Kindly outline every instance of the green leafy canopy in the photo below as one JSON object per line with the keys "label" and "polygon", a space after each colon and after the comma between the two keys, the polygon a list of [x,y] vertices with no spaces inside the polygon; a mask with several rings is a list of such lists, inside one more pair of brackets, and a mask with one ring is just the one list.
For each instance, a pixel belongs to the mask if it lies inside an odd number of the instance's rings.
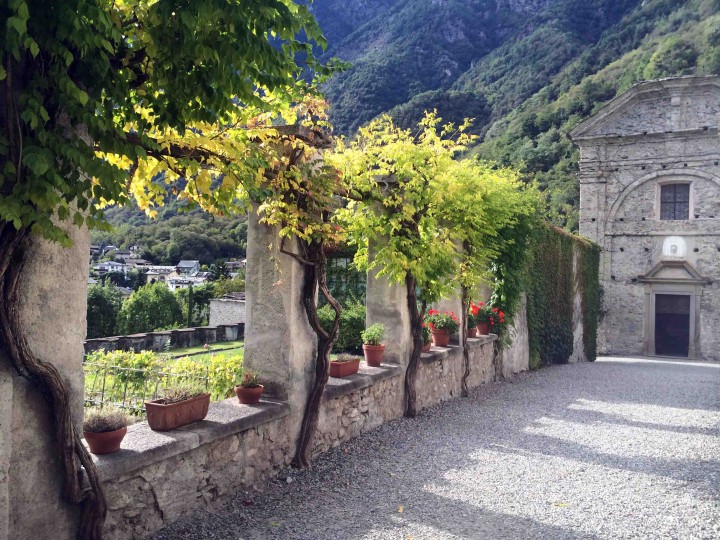
{"label": "green leafy canopy", "polygon": [[[218,1],[176,3],[150,0],[70,0],[44,3],[38,0],[10,0],[0,7],[1,80],[5,89],[0,100],[0,224],[11,223],[16,229],[28,228],[53,240],[69,242],[58,222],[70,220],[76,224],[100,225],[103,215],[94,204],[127,201],[129,187],[144,208],[163,201],[170,189],[193,203],[219,211],[234,206],[239,186],[263,160],[254,129],[267,128],[280,113],[288,117],[291,105],[315,90],[303,80],[309,71],[321,77],[331,71],[314,60],[312,45],[326,45],[308,6],[288,0]],[[185,188],[150,182],[161,175],[169,185],[183,175],[189,180]],[[209,187],[224,176],[228,178],[217,190]],[[136,173],[128,186],[128,171]]]}
{"label": "green leafy canopy", "polygon": [[533,187],[522,183],[517,173],[507,169],[496,169],[485,163],[467,159],[456,159],[473,137],[467,134],[468,122],[458,127],[451,124],[443,125],[435,113],[427,113],[415,133],[397,128],[388,116],[384,116],[362,129],[350,144],[341,143],[329,160],[346,177],[349,202],[337,215],[337,219],[347,231],[350,242],[358,248],[355,261],[358,266],[389,278],[393,282],[403,282],[409,274],[416,280],[422,301],[433,302],[462,286],[475,289],[489,274],[489,265],[505,249],[512,248],[512,239],[499,234],[504,229],[512,228],[521,217],[535,214],[537,195]]}

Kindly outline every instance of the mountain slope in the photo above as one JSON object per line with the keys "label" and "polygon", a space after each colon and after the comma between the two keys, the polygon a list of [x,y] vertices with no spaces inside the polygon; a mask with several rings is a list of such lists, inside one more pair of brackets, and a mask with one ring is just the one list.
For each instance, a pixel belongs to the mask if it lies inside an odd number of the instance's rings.
{"label": "mountain slope", "polygon": [[366,1],[355,30],[336,31],[337,21],[331,17],[344,5],[337,0],[316,0],[316,14],[323,29],[338,39],[326,53],[353,62],[353,68],[330,81],[325,89],[331,104],[331,116],[339,132],[349,134],[381,112],[390,112],[403,127],[411,127],[427,109],[435,108],[446,120],[458,122],[465,117],[475,117],[475,131],[485,138],[472,154],[520,168],[547,192],[549,216],[559,224],[574,230],[577,216],[576,154],[565,133],[617,94],[639,80],[692,73],[720,73],[720,31],[716,31],[720,6],[719,0],[552,0],[521,1],[479,0],[465,2],[450,0]]}
{"label": "mountain slope", "polygon": [[[577,153],[565,134],[613,97],[643,79],[695,73],[720,73],[720,0],[352,0],[315,0],[311,7],[330,42],[325,58],[336,56],[353,63],[353,68],[330,81],[326,88],[335,125],[341,133],[350,134],[380,113],[389,112],[403,127],[412,127],[426,110],[436,108],[447,121],[460,122],[466,117],[475,118],[474,131],[483,138],[470,154],[519,168],[529,179],[535,179],[546,194],[549,219],[572,230],[577,229],[578,189],[576,177]],[[244,249],[245,225],[233,220],[209,222],[197,213],[173,217],[178,209],[171,205],[157,224],[151,224],[136,208],[109,213],[113,224],[132,223],[110,235],[96,234],[96,240],[124,246],[140,242],[145,235],[149,256],[158,261],[168,261],[179,255],[211,261],[215,257],[241,256]],[[210,238],[196,243],[192,235],[205,230]],[[172,226],[162,224],[172,218]]]}
{"label": "mountain slope", "polygon": [[353,32],[342,37],[346,19],[332,18],[346,4],[337,0],[317,0],[314,10],[323,29],[327,34],[343,38],[330,46],[325,57],[337,56],[354,64],[349,71],[334,78],[325,89],[333,111],[333,121],[339,132],[350,133],[377,115],[409,100],[422,92],[448,88],[479,58],[483,57],[503,43],[524,20],[528,12],[533,12],[558,0],[537,0],[533,2],[502,2],[494,0],[415,0],[411,2],[368,2],[367,9]]}

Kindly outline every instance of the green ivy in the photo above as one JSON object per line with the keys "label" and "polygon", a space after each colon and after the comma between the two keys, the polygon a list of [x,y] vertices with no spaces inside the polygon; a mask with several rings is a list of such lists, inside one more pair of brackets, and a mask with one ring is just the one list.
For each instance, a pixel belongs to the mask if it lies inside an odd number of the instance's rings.
{"label": "green ivy", "polygon": [[[528,323],[531,357],[536,364],[567,363],[573,351],[573,310],[575,291],[580,290],[584,330],[584,349],[588,360],[594,361],[596,357],[596,341],[600,291],[598,270],[599,260],[599,249],[595,244],[548,225],[538,228],[533,236],[528,261],[526,280]],[[577,275],[573,274],[574,254],[577,250]]]}
{"label": "green ivy", "polygon": [[[365,304],[357,300],[353,300],[343,305],[343,310],[341,314],[340,326],[338,339],[333,349],[334,352],[343,352],[356,353],[362,351],[362,345],[361,332],[365,330],[366,314],[366,309]],[[324,328],[329,329],[332,325],[334,318],[334,312],[330,306],[326,304],[318,309],[318,315],[321,323]]]}
{"label": "green ivy", "polygon": [[[583,337],[584,352],[589,361],[596,360],[596,343],[600,306],[599,264],[600,248],[592,243],[542,221],[529,217],[512,228],[501,232],[506,238],[509,248],[502,251],[491,267],[494,278],[491,304],[505,310],[507,322],[511,324],[518,310],[522,293],[527,294],[527,311],[530,348],[530,368],[535,369],[544,364],[566,363],[573,353],[573,311],[575,292],[580,290],[584,332]],[[508,346],[510,341],[506,333],[500,340],[500,347]],[[577,273],[573,272],[574,252],[577,252]]]}
{"label": "green ivy", "polygon": [[600,254],[601,250],[598,245],[591,244],[582,246],[579,250],[579,258],[578,273],[579,283],[582,293],[582,307],[584,330],[583,337],[586,356],[589,361],[594,361],[597,357],[597,333],[601,307],[601,289],[599,277]]}

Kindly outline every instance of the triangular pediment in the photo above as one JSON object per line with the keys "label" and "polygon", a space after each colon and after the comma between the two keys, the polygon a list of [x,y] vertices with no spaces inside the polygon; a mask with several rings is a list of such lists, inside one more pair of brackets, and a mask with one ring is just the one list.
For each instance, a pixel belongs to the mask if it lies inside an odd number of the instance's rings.
{"label": "triangular pediment", "polygon": [[701,283],[705,284],[711,281],[704,277],[691,265],[687,261],[681,260],[664,260],[659,263],[647,274],[639,277],[640,281],[645,282],[684,282]]}
{"label": "triangular pediment", "polygon": [[573,140],[653,134],[692,130],[717,129],[720,110],[720,80],[717,76],[701,77],[692,76],[658,80],[639,83],[626,92],[612,100],[597,113],[573,129],[570,134]]}

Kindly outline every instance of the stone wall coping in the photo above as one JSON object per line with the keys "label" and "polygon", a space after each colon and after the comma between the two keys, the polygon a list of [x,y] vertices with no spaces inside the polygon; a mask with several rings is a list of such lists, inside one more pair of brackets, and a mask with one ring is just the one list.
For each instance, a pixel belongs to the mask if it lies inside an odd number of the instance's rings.
{"label": "stone wall coping", "polygon": [[397,376],[401,376],[403,370],[401,366],[392,364],[382,364],[381,367],[371,367],[361,363],[358,373],[342,378],[336,378],[330,377],[324,391],[323,397],[323,401],[328,401],[354,392],[371,386],[380,381]]}
{"label": "stone wall coping", "polygon": [[[421,354],[420,360],[424,363],[432,363],[447,358],[449,355],[461,352],[461,347],[457,344],[451,344],[447,347],[439,347],[433,346],[430,351]],[[491,334],[487,335],[482,335],[475,338],[468,338],[468,349],[472,350],[486,344],[497,340],[498,336],[495,334]]]}
{"label": "stone wall coping", "polygon": [[222,401],[211,403],[205,420],[172,431],[160,432],[151,430],[146,421],[129,426],[120,451],[109,455],[91,456],[103,481],[129,474],[134,471],[168,459],[219,439],[242,432],[283,417],[291,413],[288,403],[270,400],[262,400],[256,405],[243,405],[238,402],[236,397]]}

